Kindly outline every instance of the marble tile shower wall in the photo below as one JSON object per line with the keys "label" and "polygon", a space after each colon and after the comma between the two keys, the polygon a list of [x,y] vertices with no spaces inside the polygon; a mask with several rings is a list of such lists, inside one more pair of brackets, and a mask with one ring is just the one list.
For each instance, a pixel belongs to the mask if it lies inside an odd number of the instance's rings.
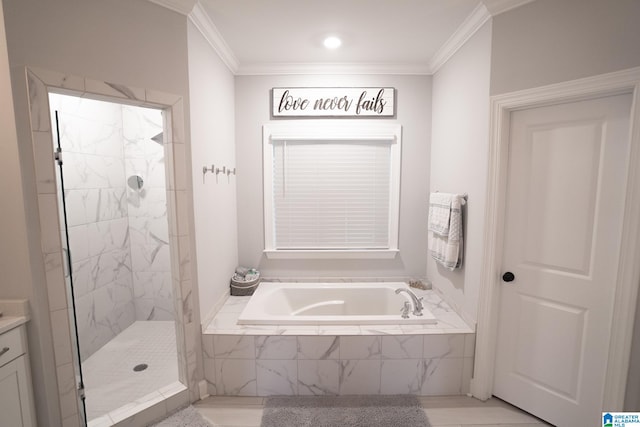
{"label": "marble tile shower wall", "polygon": [[[156,262],[153,272],[139,248],[145,245],[141,242],[148,233],[148,224],[140,218],[149,208],[139,202],[131,209],[132,200],[126,186],[128,153],[135,153],[136,149],[127,148],[132,143],[124,144],[124,111],[121,105],[73,97],[51,97],[52,108],[59,111],[60,138],[63,152],[65,189],[70,247],[82,361],[88,357],[136,320],[148,320],[157,312],[172,311],[165,308],[172,306],[166,211],[166,197],[161,201],[163,208],[155,208],[156,216],[164,219],[164,232],[154,232],[161,240],[154,253]],[[162,310],[155,310],[145,296],[154,294],[152,289],[163,289],[154,293],[160,295],[165,290],[167,302],[160,302]],[[150,140],[142,141],[138,138],[130,138],[135,144],[157,146],[155,157],[157,163],[163,147]],[[154,136],[162,130],[160,113],[156,112],[158,117]],[[158,316],[167,321],[170,315]],[[164,172],[160,183],[164,188]]]}
{"label": "marble tile shower wall", "polygon": [[131,263],[125,185],[121,108],[116,104],[105,103],[81,98],[51,96],[51,107],[59,112],[58,124],[62,149],[67,219],[78,327],[82,361],[135,321],[135,308],[133,302]]}
{"label": "marble tile shower wall", "polygon": [[142,188],[137,191],[126,186],[131,251],[134,303],[136,314],[136,320],[174,320],[167,212],[166,188],[162,117],[158,110],[146,109],[137,107],[123,106],[122,111],[124,146],[125,174],[128,179],[133,176],[140,176],[143,180]]}
{"label": "marble tile shower wall", "polygon": [[205,374],[210,394],[238,396],[297,395],[403,394],[428,395],[457,395],[468,393],[473,364],[475,334],[454,334],[359,336],[273,336],[217,335],[203,334]]}

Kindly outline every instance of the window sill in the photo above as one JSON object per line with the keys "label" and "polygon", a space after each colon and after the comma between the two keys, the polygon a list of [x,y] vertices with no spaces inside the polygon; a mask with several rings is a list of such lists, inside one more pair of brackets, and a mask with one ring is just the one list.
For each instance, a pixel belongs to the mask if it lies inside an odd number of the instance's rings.
{"label": "window sill", "polygon": [[262,252],[270,259],[394,259],[399,252],[397,249],[371,250],[277,250],[269,249]]}

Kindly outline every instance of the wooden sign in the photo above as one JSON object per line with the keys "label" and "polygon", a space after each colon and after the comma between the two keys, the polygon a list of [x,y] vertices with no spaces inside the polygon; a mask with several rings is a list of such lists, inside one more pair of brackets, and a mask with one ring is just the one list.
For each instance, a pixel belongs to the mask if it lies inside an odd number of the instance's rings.
{"label": "wooden sign", "polygon": [[318,118],[323,117],[395,117],[395,89],[388,87],[354,87],[350,88],[272,88],[272,118],[292,117]]}

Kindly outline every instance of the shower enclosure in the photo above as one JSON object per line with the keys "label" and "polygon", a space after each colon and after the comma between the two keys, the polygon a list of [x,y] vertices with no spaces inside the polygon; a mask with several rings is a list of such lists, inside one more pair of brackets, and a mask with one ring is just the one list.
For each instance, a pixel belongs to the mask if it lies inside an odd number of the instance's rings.
{"label": "shower enclosure", "polygon": [[50,94],[51,119],[58,170],[57,185],[68,299],[70,303],[70,322],[75,328],[73,348],[80,396],[85,408],[85,419],[90,425],[92,420],[108,420],[110,413],[178,380],[178,375],[166,193],[162,113],[158,110],[57,94]]}

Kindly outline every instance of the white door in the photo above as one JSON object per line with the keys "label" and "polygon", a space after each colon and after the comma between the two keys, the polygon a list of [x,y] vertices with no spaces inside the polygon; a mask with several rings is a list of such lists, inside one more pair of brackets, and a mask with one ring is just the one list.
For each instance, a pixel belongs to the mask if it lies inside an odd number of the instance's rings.
{"label": "white door", "polygon": [[502,272],[512,272],[515,280],[502,282],[493,394],[555,425],[580,427],[600,425],[603,394],[621,238],[629,152],[629,121],[632,95],[620,95],[512,112],[511,120]]}

